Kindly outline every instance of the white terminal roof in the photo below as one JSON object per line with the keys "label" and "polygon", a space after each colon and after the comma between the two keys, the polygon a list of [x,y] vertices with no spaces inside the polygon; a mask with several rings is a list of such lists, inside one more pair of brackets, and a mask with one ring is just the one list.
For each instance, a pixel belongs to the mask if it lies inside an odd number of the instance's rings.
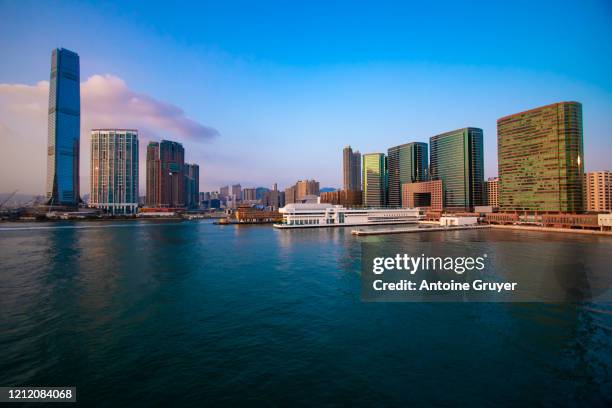
{"label": "white terminal roof", "polygon": [[335,206],[329,203],[291,203],[284,206],[285,211],[300,210],[323,210],[331,208],[340,207],[342,206]]}

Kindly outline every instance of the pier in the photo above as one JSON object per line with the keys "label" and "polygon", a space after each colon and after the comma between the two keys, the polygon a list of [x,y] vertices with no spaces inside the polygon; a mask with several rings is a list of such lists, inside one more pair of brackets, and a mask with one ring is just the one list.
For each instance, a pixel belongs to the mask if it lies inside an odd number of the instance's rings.
{"label": "pier", "polygon": [[360,236],[377,235],[397,234],[410,233],[435,232],[444,231],[451,231],[475,229],[487,229],[492,227],[489,225],[468,225],[464,226],[438,227],[397,228],[383,229],[374,229],[370,230],[356,229],[351,231],[352,235]]}

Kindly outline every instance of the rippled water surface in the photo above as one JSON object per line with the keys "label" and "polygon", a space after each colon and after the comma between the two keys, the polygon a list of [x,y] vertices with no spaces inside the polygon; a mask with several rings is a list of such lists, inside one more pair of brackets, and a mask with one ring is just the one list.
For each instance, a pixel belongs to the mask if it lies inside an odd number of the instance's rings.
{"label": "rippled water surface", "polygon": [[[610,304],[410,303],[363,303],[360,299],[360,242],[365,240],[407,244],[421,240],[439,242],[494,239],[502,232],[485,230],[367,237],[352,237],[347,229],[275,230],[268,226],[217,226],[207,222],[167,222],[141,221],[117,223],[0,224],[0,385],[76,386],[79,401],[100,406],[165,406],[174,403],[213,405],[260,404],[283,406],[290,404],[311,405],[402,406],[423,404],[513,406],[528,404],[551,406],[612,404],[612,308]],[[612,238],[503,231],[504,237],[511,236],[525,242],[588,242],[612,254]]]}

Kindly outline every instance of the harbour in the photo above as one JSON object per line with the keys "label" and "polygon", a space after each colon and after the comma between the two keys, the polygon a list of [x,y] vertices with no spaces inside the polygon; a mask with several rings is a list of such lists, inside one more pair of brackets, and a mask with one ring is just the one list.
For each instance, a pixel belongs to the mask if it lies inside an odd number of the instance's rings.
{"label": "harbour", "polygon": [[[143,220],[122,222],[120,228],[108,223],[62,221],[12,224],[27,230],[0,231],[0,345],[0,384],[69,384],[77,387],[81,405],[145,407],[149,401],[165,401],[185,404],[238,405],[246,400],[261,401],[261,395],[296,405],[342,405],[344,392],[364,405],[375,406],[384,400],[388,405],[470,405],[472,394],[462,392],[476,383],[490,384],[478,392],[482,405],[497,405],[500,395],[516,395],[516,402],[533,406],[544,399],[557,406],[605,405],[610,391],[608,373],[612,368],[612,309],[610,304],[416,303],[363,303],[359,299],[361,242],[418,250],[423,243],[442,246],[460,243],[469,247],[509,239],[522,242],[530,252],[499,246],[487,250],[492,258],[519,259],[525,268],[549,259],[553,263],[556,251],[579,253],[585,245],[600,254],[612,251],[611,241],[606,237],[485,228],[357,237],[347,228],[300,228],[281,233],[271,227],[216,226],[209,219],[175,223]],[[503,366],[516,381],[490,383],[490,373]],[[421,379],[435,376],[446,385],[442,394],[438,385]],[[452,341],[453,353],[440,353]],[[330,384],[342,393],[328,394]],[[419,384],[406,394],[406,384]]]}

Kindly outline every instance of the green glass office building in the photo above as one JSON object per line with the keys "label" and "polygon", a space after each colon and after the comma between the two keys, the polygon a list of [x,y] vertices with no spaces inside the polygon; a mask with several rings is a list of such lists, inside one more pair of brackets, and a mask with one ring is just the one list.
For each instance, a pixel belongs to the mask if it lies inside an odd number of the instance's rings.
{"label": "green glass office building", "polygon": [[584,164],[583,141],[582,106],[579,102],[559,102],[500,118],[497,122],[498,136],[499,198],[500,211],[556,212],[580,212],[584,210],[583,195],[583,182]]}
{"label": "green glass office building", "polygon": [[428,155],[428,147],[427,143],[417,142],[412,142],[388,148],[388,207],[401,207],[405,205],[402,201],[402,185],[406,183],[420,182],[427,181]]}
{"label": "green glass office building", "polygon": [[382,207],[386,205],[387,185],[387,157],[382,153],[362,154],[362,179],[363,205],[367,207]]}
{"label": "green glass office building", "polygon": [[430,180],[442,180],[443,192],[443,208],[451,210],[460,210],[471,211],[476,206],[482,205],[483,199],[484,172],[483,149],[483,130],[478,128],[468,127],[430,137]]}

